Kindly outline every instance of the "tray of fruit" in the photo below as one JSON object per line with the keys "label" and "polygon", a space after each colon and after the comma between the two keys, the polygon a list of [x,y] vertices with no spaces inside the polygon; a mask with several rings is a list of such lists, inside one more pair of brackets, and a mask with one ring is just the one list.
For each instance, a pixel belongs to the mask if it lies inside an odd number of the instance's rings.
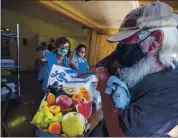
{"label": "tray of fruit", "polygon": [[90,124],[88,120],[92,112],[92,94],[89,93],[86,88],[82,87],[78,90],[77,91],[75,87],[66,87],[60,86],[59,90],[54,92],[52,88],[48,88],[48,92],[43,99],[40,106],[31,123],[35,125],[38,128],[36,132],[36,136],[41,136],[39,137],[48,136],[53,136],[70,137],[85,136],[90,128]]}

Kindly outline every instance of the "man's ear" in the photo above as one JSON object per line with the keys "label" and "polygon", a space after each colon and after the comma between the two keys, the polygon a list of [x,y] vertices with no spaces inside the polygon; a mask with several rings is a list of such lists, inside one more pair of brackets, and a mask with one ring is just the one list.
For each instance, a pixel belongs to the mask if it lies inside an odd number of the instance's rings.
{"label": "man's ear", "polygon": [[152,33],[152,37],[154,37],[155,38],[153,42],[151,43],[150,44],[149,48],[150,54],[151,54],[155,55],[160,47],[161,47],[162,44],[164,39],[164,32],[161,30],[157,30],[153,32]]}

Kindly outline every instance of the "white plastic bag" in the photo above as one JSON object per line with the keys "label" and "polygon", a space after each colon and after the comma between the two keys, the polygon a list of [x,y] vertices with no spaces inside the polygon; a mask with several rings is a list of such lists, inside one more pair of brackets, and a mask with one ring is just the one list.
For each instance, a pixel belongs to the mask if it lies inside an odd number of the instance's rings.
{"label": "white plastic bag", "polygon": [[69,69],[61,66],[55,65],[53,65],[53,66],[50,73],[48,81],[48,87],[49,85],[53,85],[53,83],[57,81],[59,85],[63,85],[63,87],[71,87],[71,86],[76,88],[77,89],[77,93],[79,92],[81,88],[83,88],[87,89],[87,91],[93,95],[96,88],[97,83],[98,81],[96,75],[90,75],[89,77],[85,78],[73,78],[65,71],[67,70],[71,70]]}

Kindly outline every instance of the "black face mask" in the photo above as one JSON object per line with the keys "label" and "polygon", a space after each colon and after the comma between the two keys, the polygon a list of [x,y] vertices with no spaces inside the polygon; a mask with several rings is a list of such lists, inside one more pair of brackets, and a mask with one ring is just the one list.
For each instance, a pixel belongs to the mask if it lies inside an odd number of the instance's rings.
{"label": "black face mask", "polygon": [[120,54],[119,63],[124,66],[126,67],[130,67],[137,63],[147,55],[143,53],[141,47],[140,49],[140,45],[138,44],[125,44],[123,45],[121,46],[123,47],[119,46],[118,50]]}
{"label": "black face mask", "polygon": [[126,67],[130,67],[137,63],[144,58],[147,54],[148,53],[143,53],[141,47],[140,48],[140,43],[147,39],[152,33],[150,33],[145,39],[138,43],[134,44],[126,44],[120,43],[117,48],[117,52],[118,50],[120,57],[119,55],[119,59],[118,59],[120,64]]}

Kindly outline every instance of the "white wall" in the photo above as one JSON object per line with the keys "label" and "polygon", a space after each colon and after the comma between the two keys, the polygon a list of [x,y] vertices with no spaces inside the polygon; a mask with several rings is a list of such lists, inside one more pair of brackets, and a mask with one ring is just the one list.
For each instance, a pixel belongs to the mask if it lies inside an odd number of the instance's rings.
{"label": "white wall", "polygon": [[[61,16],[57,15],[57,14],[46,9],[36,1],[29,1],[31,2],[15,3],[9,5],[6,3],[2,3],[2,7],[1,11],[2,15],[1,22],[2,20],[1,26],[4,27],[11,29],[11,33],[15,33],[16,31],[16,23],[20,23],[20,64],[21,70],[30,70],[34,69],[34,56],[36,48],[43,41],[49,42],[49,39],[64,36],[70,39],[72,45],[72,49],[78,45],[79,43],[83,43],[87,45],[88,47],[89,41],[89,31],[87,30],[83,30],[81,25],[77,23],[66,18],[61,18]],[[11,42],[12,46],[12,56],[15,60],[16,55],[15,42],[12,38]],[[28,46],[23,46],[22,43],[22,38],[27,38],[28,42]]]}

